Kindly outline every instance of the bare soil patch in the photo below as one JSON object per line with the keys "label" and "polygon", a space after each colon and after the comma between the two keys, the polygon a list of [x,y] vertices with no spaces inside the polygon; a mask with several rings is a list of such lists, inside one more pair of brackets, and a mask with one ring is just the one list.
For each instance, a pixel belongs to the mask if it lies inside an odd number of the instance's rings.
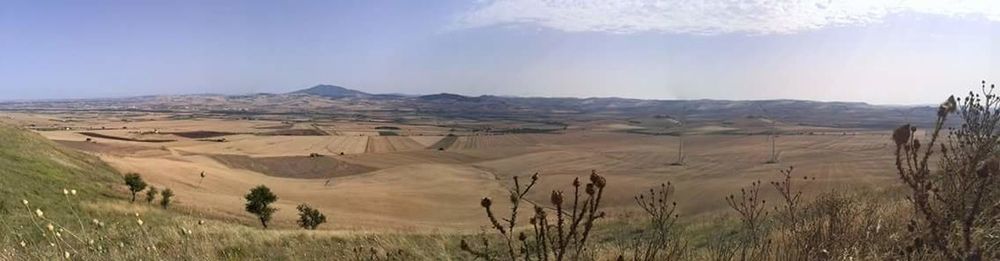
{"label": "bare soil patch", "polygon": [[457,136],[450,135],[445,137],[429,147],[431,149],[445,149],[449,147],[456,142],[458,138]]}
{"label": "bare soil patch", "polygon": [[[68,147],[82,151],[122,156],[126,156],[138,154],[140,152],[145,151],[156,150],[153,148],[135,145],[128,145],[120,143],[99,143],[83,141],[58,140],[54,140],[55,142],[67,147]],[[168,154],[164,150],[163,154]]]}
{"label": "bare soil patch", "polygon": [[325,136],[329,135],[328,133],[317,129],[290,129],[286,130],[280,130],[268,132],[261,133],[258,135],[275,136]]}
{"label": "bare soil patch", "polygon": [[349,163],[327,156],[314,157],[300,156],[272,157],[252,157],[240,155],[211,155],[212,158],[229,167],[234,168],[249,170],[271,176],[291,178],[314,179],[349,176],[369,172],[376,169],[370,167]]}
{"label": "bare soil patch", "polygon": [[145,142],[157,143],[168,142],[173,142],[177,140],[163,139],[137,139],[121,137],[102,134],[98,133],[90,132],[79,132],[79,134],[92,137],[108,139],[124,141]]}
{"label": "bare soil patch", "polygon": [[186,138],[195,139],[209,138],[240,134],[238,133],[228,132],[206,131],[190,131],[186,132],[180,132],[164,133],[166,134],[170,134]]}

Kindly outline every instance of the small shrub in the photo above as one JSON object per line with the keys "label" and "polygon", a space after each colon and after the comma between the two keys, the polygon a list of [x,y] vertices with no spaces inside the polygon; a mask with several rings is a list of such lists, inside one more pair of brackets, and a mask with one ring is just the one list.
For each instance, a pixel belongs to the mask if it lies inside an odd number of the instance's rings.
{"label": "small shrub", "polygon": [[306,204],[301,204],[296,208],[299,212],[299,218],[298,222],[299,226],[305,229],[315,230],[321,224],[326,223],[326,216],[319,211]]}
{"label": "small shrub", "polygon": [[172,197],[174,196],[174,192],[169,188],[165,188],[161,193],[161,197],[160,204],[164,209],[168,208],[172,201]]}
{"label": "small shrub", "polygon": [[147,184],[141,177],[138,173],[129,173],[124,176],[124,180],[129,189],[131,193],[131,202],[135,202],[137,193],[143,190],[147,187]]}
{"label": "small shrub", "polygon": [[149,188],[150,189],[146,190],[146,197],[147,203],[152,204],[155,199],[156,195],[160,192],[153,186],[149,186]]}
{"label": "small shrub", "polygon": [[269,205],[277,200],[279,198],[274,194],[273,194],[269,188],[263,185],[259,185],[251,190],[245,197],[247,201],[245,208],[246,211],[256,216],[266,230],[268,222],[271,220],[273,213],[278,210]]}

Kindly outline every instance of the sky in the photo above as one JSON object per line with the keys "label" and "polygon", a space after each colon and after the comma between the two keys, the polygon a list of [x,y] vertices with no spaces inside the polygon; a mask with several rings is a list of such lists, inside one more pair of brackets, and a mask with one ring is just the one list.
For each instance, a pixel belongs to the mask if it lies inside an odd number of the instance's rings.
{"label": "sky", "polygon": [[70,0],[64,1],[8,0],[0,4],[0,100],[86,98],[205,93],[244,94],[261,92],[280,93],[322,84],[332,84],[373,93],[493,95],[583,97],[618,97],[660,99],[803,99],[827,101],[858,101],[879,104],[933,104],[948,96],[979,89],[981,81],[1000,81],[1000,1],[758,0],[578,0],[294,1]]}

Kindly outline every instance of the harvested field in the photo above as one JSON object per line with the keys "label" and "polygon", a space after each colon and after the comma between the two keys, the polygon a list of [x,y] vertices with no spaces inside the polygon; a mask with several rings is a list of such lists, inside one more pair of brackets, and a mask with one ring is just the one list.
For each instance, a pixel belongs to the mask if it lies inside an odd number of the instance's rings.
{"label": "harvested field", "polygon": [[[892,153],[888,133],[874,130],[855,135],[781,135],[776,142],[781,156],[779,164],[764,164],[770,149],[765,135],[685,134],[686,165],[670,166],[676,157],[677,137],[622,133],[616,128],[574,128],[554,134],[523,134],[464,136],[373,136],[375,124],[338,123],[338,127],[366,132],[344,131],[340,136],[296,136],[239,134],[225,136],[227,142],[204,142],[188,139],[167,143],[140,142],[125,138],[100,140],[96,143],[82,142],[88,136],[72,131],[38,132],[44,136],[71,147],[96,154],[122,172],[135,171],[143,174],[152,186],[173,188],[178,194],[177,204],[214,217],[249,220],[242,208],[243,196],[250,187],[264,183],[282,197],[275,207],[287,210],[305,202],[336,215],[336,222],[322,229],[344,229],[414,231],[477,230],[483,223],[478,200],[485,196],[502,198],[512,176],[523,176],[538,172],[543,179],[528,197],[534,201],[545,201],[552,190],[565,190],[574,177],[584,176],[595,170],[605,175],[609,184],[605,202],[609,208],[628,208],[632,206],[634,193],[669,180],[677,186],[676,195],[682,215],[694,218],[704,215],[716,215],[728,208],[720,195],[727,195],[756,180],[772,181],[780,169],[794,165],[797,173],[818,179],[807,186],[810,195],[844,187],[886,187],[897,180],[892,174]],[[253,126],[266,126],[268,121],[203,121],[144,121],[139,131],[159,130],[163,133],[225,131],[254,133]],[[130,136],[138,128],[98,131],[105,136],[161,138],[156,135]],[[295,211],[280,211],[275,218],[275,223],[294,227]],[[209,173],[202,184],[197,174],[202,171]],[[322,157],[307,157],[314,153],[326,155]],[[603,121],[594,126],[608,126]],[[295,125],[294,130],[307,128]]]}
{"label": "harvested field", "polygon": [[409,136],[410,139],[413,140],[418,143],[425,148],[429,148],[433,145],[445,137],[443,136]]}
{"label": "harvested field", "polygon": [[155,156],[169,155],[171,152],[157,148],[144,146],[114,143],[102,143],[82,141],[56,140],[57,143],[75,149],[88,152],[105,154],[123,156],[132,156],[136,155]]}
{"label": "harvested field", "polygon": [[248,170],[271,176],[291,178],[313,179],[339,177],[361,174],[362,173],[373,171],[375,169],[369,167],[348,163],[329,156],[313,157],[260,157],[256,158],[240,155],[211,155],[212,158],[229,167]]}
{"label": "harvested field", "polygon": [[166,134],[170,134],[186,138],[195,139],[210,138],[215,137],[235,135],[240,133],[225,132],[209,131],[190,131],[188,132],[179,132],[163,133]]}
{"label": "harvested field", "polygon": [[282,124],[281,125],[277,125],[257,126],[252,127],[256,129],[269,130],[281,130],[290,129],[295,125],[289,124]]}
{"label": "harvested field", "polygon": [[330,134],[326,132],[318,129],[290,129],[286,130],[279,130],[267,132],[260,133],[257,135],[272,136],[326,136]]}
{"label": "harvested field", "polygon": [[92,137],[99,138],[124,141],[141,142],[158,143],[169,142],[173,142],[177,140],[163,139],[137,139],[129,138],[114,136],[91,132],[79,132],[79,134]]}
{"label": "harvested field", "polygon": [[364,136],[270,136],[248,135],[227,136],[228,143],[198,143],[188,146],[178,147],[179,150],[202,154],[223,154],[244,155],[260,157],[287,156],[306,156],[312,153],[332,155],[343,153],[347,154],[364,153],[368,142],[368,137]]}
{"label": "harvested field", "polygon": [[449,135],[450,136],[446,136],[435,143],[432,145],[428,147],[431,149],[447,149],[453,145],[457,140],[458,138],[457,136]]}
{"label": "harvested field", "polygon": [[378,153],[404,151],[419,150],[424,149],[424,146],[408,137],[402,136],[369,136],[365,152],[368,153]]}
{"label": "harvested field", "polygon": [[393,131],[378,131],[379,136],[399,136],[399,134],[397,132]]}
{"label": "harvested field", "polygon": [[534,145],[538,143],[534,136],[513,134],[508,135],[489,135],[467,136],[458,137],[454,144],[451,144],[450,149],[478,149],[499,147],[512,146],[527,146]]}

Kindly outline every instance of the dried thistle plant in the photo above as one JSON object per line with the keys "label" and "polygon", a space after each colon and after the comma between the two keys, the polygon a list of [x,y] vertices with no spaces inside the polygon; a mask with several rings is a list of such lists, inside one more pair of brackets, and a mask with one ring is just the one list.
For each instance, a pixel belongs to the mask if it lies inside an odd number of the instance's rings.
{"label": "dried thistle plant", "polygon": [[[582,185],[578,177],[572,184],[574,193],[572,203],[568,202],[563,191],[552,191],[549,200],[551,207],[545,207],[532,201],[534,214],[529,220],[531,230],[516,232],[518,224],[516,220],[521,202],[529,202],[523,198],[538,181],[537,173],[532,176],[530,183],[522,188],[519,178],[514,177],[514,188],[510,191],[511,213],[507,218],[498,218],[493,210],[493,201],[489,198],[482,199],[481,204],[493,229],[499,233],[504,241],[507,260],[578,260],[585,249],[596,220],[603,218],[605,213],[599,210],[605,187],[607,183],[604,177],[592,171],[587,185]],[[486,236],[481,236],[483,248],[476,249],[465,240],[461,241],[460,248],[477,259],[492,260],[490,245]]]}
{"label": "dried thistle plant", "polygon": [[730,208],[737,212],[742,224],[742,232],[739,236],[738,245],[738,252],[741,260],[758,260],[764,258],[770,250],[770,240],[765,241],[765,234],[762,228],[763,223],[766,221],[769,213],[766,209],[766,200],[762,199],[760,195],[760,188],[762,183],[758,180],[751,183],[749,187],[745,188],[741,188],[739,197],[732,194],[725,198]]}
{"label": "dried thistle plant", "polygon": [[[997,201],[1000,191],[997,182],[1000,175],[1000,162],[998,158],[1000,139],[1000,100],[995,93],[992,85],[987,88],[984,81],[981,94],[970,93],[963,99],[957,99],[953,96],[939,106],[933,132],[926,147],[915,136],[916,128],[910,125],[904,125],[896,129],[892,135],[895,143],[896,169],[899,177],[910,189],[908,200],[912,205],[915,217],[908,226],[913,238],[911,244],[905,247],[905,255],[910,256],[916,253],[929,252],[940,258],[956,260],[960,259],[975,260],[1000,258],[995,248],[983,248],[987,239],[982,232],[996,225],[996,221],[1000,216],[1000,205]],[[945,142],[938,144],[940,134],[950,114],[958,114],[962,124],[956,129],[951,129]],[[931,154],[939,150],[938,170],[930,170]]]}
{"label": "dried thistle plant", "polygon": [[626,260],[627,255],[630,260],[639,261],[670,260],[681,260],[688,246],[682,241],[678,239],[675,229],[676,223],[679,217],[677,213],[677,203],[670,200],[674,192],[674,186],[669,182],[660,185],[657,189],[651,189],[645,194],[641,194],[634,197],[635,202],[644,212],[648,221],[648,227],[640,232],[626,248],[627,253],[619,256],[619,260]]}

